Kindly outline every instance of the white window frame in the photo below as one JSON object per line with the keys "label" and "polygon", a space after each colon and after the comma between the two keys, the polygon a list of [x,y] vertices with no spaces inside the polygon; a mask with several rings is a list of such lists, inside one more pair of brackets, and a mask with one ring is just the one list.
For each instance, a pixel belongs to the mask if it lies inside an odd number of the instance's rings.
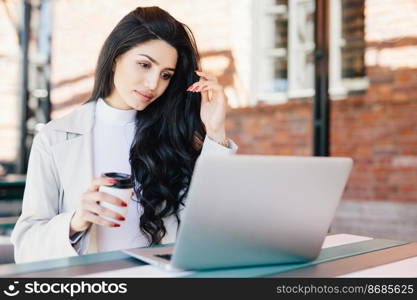
{"label": "white window frame", "polygon": [[265,83],[273,79],[273,69],[269,61],[272,58],[286,56],[288,50],[283,48],[269,49],[263,46],[273,43],[273,37],[270,33],[274,32],[273,24],[271,24],[268,20],[270,14],[287,14],[286,7],[277,5],[265,5],[272,0],[253,0],[252,10],[255,17],[253,23],[253,41],[251,65],[252,65],[251,80],[252,84],[251,89],[251,98],[250,103],[255,105],[260,101],[273,104],[276,103],[282,103],[287,101],[287,97],[285,93],[277,92],[264,92],[264,83]]}
{"label": "white window frame", "polygon": [[[288,94],[288,98],[297,98],[310,97],[314,95],[314,82],[312,88],[305,88],[299,85],[299,81],[297,80],[298,72],[300,72],[297,68],[299,57],[293,54],[303,51],[307,53],[314,50],[314,36],[312,42],[312,43],[301,46],[298,40],[297,35],[297,21],[299,18],[299,11],[297,11],[297,5],[302,3],[310,1],[314,2],[314,0],[288,0],[289,14],[289,21],[288,25],[289,33],[288,46],[289,50],[288,63],[288,76],[289,86],[287,94]],[[314,81],[314,73],[312,75]],[[313,66],[313,71],[314,72],[314,63]]]}
{"label": "white window frame", "polygon": [[367,77],[346,79],[348,78],[342,78],[342,65],[341,48],[345,45],[345,41],[342,37],[342,5],[341,0],[331,0],[330,3],[330,17],[329,46],[329,93],[333,101],[334,100],[343,99],[347,96],[349,92],[365,90],[369,87],[369,81]]}
{"label": "white window frame", "polygon": [[[297,63],[297,56],[291,55],[296,50],[296,23],[297,13],[295,8],[298,0],[288,0],[288,12],[285,6],[273,5],[271,0],[253,0],[252,10],[253,12],[253,42],[251,64],[251,105],[256,105],[261,101],[267,104],[275,104],[284,103],[293,98],[309,98],[314,96],[314,89],[304,89],[297,86],[297,69],[294,67]],[[365,90],[369,86],[369,82],[366,77],[350,79],[342,79],[342,73],[341,48],[344,44],[342,37],[342,11],[341,0],[330,0],[329,58],[329,93],[332,100],[346,98],[349,92]],[[271,65],[268,61],[270,57],[286,56],[288,50],[287,63],[288,63],[287,70],[288,88],[287,92],[263,92],[263,83],[267,82],[273,79],[273,75],[271,71]],[[288,14],[288,49],[267,49],[264,45],[272,45],[274,37],[272,33],[275,31],[272,24],[266,20],[270,17],[268,14],[280,14],[287,13]]]}

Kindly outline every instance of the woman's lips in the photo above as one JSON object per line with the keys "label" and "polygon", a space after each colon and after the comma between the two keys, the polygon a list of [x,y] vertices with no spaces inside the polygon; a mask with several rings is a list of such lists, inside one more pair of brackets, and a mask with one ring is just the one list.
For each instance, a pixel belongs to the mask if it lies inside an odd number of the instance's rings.
{"label": "woman's lips", "polygon": [[146,102],[149,102],[153,97],[154,96],[150,95],[134,90],[135,94],[140,97],[140,98]]}

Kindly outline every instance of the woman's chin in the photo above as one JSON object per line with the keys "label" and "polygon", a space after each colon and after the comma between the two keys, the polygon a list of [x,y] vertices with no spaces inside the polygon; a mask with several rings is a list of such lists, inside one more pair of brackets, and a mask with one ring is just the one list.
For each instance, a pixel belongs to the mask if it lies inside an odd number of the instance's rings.
{"label": "woman's chin", "polygon": [[127,105],[132,109],[140,111],[144,110],[149,104],[141,102],[143,101],[134,100],[134,101],[126,102]]}
{"label": "woman's chin", "polygon": [[136,110],[141,111],[147,108],[154,100],[155,99],[147,100],[145,102],[145,100],[138,97],[133,97],[135,98],[129,100],[132,100],[128,103],[127,103],[131,108]]}

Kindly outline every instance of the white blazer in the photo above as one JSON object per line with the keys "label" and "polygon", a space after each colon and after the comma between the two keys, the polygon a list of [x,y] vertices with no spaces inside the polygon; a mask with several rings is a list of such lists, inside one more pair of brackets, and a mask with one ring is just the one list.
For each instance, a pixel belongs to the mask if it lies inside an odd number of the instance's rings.
{"label": "white blazer", "polygon": [[[78,253],[71,244],[69,238],[70,221],[81,199],[82,194],[88,189],[93,178],[93,151],[92,138],[96,101],[83,104],[69,114],[62,118],[50,121],[34,138],[29,160],[26,183],[23,200],[22,213],[17,222],[12,233],[11,240],[14,246],[15,262],[19,263],[73,256],[77,257]],[[206,138],[203,145],[202,154],[231,154],[236,153],[237,147],[233,142],[230,150]],[[83,238],[87,248],[87,253],[97,253],[97,240],[96,225],[92,225]],[[163,243],[174,242],[162,240]]]}

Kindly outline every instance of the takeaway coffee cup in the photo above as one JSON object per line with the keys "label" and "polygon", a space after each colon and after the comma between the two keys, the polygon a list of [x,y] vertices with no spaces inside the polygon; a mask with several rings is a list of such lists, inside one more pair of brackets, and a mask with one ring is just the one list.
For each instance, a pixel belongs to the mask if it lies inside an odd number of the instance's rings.
{"label": "takeaway coffee cup", "polygon": [[[109,172],[107,173],[103,173],[102,176],[110,178],[117,180],[117,183],[112,185],[100,186],[99,191],[107,193],[112,195],[121,199],[128,204],[131,199],[133,188],[131,177],[129,174],[113,172]],[[100,205],[104,207],[112,210],[126,217],[127,213],[128,207],[124,207],[115,205],[101,200]],[[121,224],[123,221],[118,220],[104,216],[101,217],[115,223]]]}

